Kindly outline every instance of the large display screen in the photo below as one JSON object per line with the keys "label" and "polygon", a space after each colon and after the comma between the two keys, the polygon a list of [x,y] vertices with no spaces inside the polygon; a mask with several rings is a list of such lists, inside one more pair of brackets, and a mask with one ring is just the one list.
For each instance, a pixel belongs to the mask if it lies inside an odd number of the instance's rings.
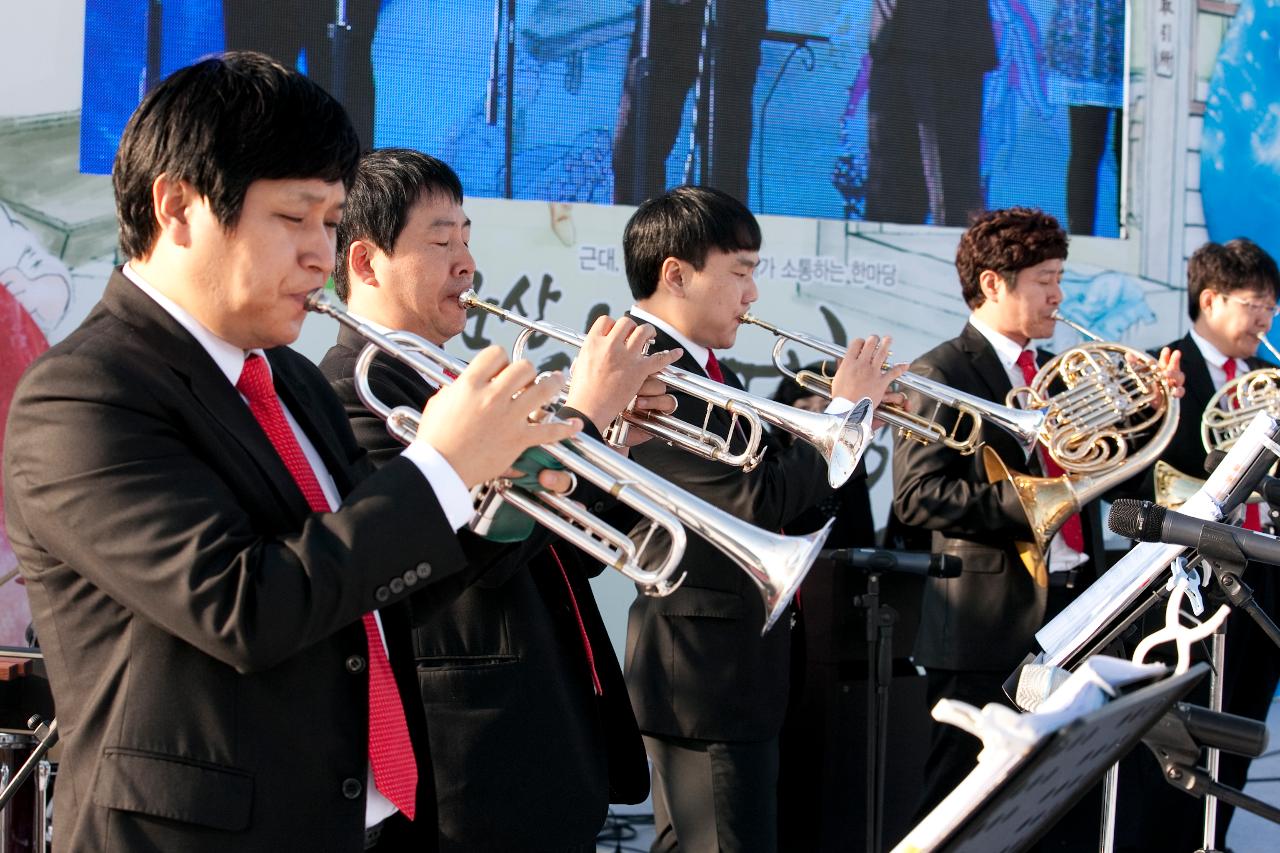
{"label": "large display screen", "polygon": [[911,224],[964,226],[973,210],[1020,204],[1042,207],[1079,234],[1119,236],[1126,68],[1124,0],[743,0],[279,0],[87,0],[81,169],[107,173],[124,123],[149,85],[205,54],[236,48],[259,49],[307,73],[344,101],[366,145],[414,147],[453,164],[469,196],[633,204],[669,186],[690,182],[717,185],[763,213]]}

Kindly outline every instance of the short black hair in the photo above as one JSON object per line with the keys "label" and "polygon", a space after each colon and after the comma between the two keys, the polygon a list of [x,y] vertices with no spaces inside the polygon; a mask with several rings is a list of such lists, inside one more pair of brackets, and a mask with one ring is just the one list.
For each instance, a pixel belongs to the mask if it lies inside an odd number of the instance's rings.
{"label": "short black hair", "polygon": [[624,227],[623,244],[626,274],[634,299],[648,299],[656,291],[663,262],[670,256],[689,263],[697,270],[703,269],[711,249],[727,253],[739,251],[758,251],[762,242],[761,230],[755,217],[740,201],[717,189],[700,186],[680,186],[642,203]]}
{"label": "short black hair", "polygon": [[1188,314],[1193,322],[1199,317],[1199,298],[1203,290],[1210,289],[1220,293],[1256,289],[1269,292],[1274,300],[1280,296],[1280,272],[1274,259],[1265,250],[1247,238],[1236,238],[1224,244],[1209,242],[1198,248],[1189,259],[1187,268]]}
{"label": "short black hair", "polygon": [[984,270],[990,269],[1004,276],[1010,288],[1014,286],[1017,272],[1051,259],[1066,260],[1068,252],[1068,236],[1056,218],[1037,208],[1014,207],[989,211],[973,216],[969,227],[960,238],[956,254],[956,267],[965,301],[969,308],[976,309],[984,303],[986,298],[981,289],[980,276]]}
{"label": "short black hair", "polygon": [[441,160],[415,150],[402,148],[389,148],[370,151],[361,158],[337,231],[337,262],[334,273],[335,292],[345,303],[349,298],[350,284],[347,274],[347,256],[351,243],[357,240],[369,240],[388,256],[392,254],[396,243],[405,226],[411,208],[422,198],[446,195],[460,205],[463,201],[463,188],[454,170]]}
{"label": "short black hair", "polygon": [[126,124],[112,170],[120,234],[120,248],[125,258],[148,258],[159,235],[153,206],[152,185],[160,175],[189,182],[207,200],[218,222],[228,231],[236,227],[248,187],[258,179],[313,179],[351,184],[360,153],[359,140],[345,111],[337,101],[314,82],[260,53],[231,52],[179,69],[148,93]]}

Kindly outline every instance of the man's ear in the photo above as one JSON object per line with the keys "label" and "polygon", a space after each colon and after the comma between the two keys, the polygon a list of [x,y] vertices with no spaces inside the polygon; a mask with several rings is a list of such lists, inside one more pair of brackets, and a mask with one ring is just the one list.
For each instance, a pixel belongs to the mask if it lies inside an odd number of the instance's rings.
{"label": "man's ear", "polygon": [[683,297],[691,269],[686,263],[673,257],[667,257],[662,264],[659,274],[658,288],[667,290],[672,296]]}
{"label": "man's ear", "polygon": [[192,208],[196,205],[206,203],[189,182],[172,179],[168,174],[162,174],[153,181],[152,190],[153,212],[160,230],[159,239],[168,241],[178,246],[189,247],[191,243],[191,230]]}
{"label": "man's ear", "polygon": [[1200,313],[1212,313],[1214,300],[1220,295],[1220,292],[1210,287],[1204,287],[1197,296]]}
{"label": "man's ear", "polygon": [[980,290],[987,301],[998,301],[999,296],[1007,289],[1007,283],[1003,276],[995,270],[985,269],[980,272],[979,281]]}
{"label": "man's ear", "polygon": [[347,264],[348,278],[353,285],[357,284],[372,287],[380,286],[378,281],[374,263],[378,250],[370,241],[362,240],[354,240],[348,247],[345,258],[339,258],[338,262]]}

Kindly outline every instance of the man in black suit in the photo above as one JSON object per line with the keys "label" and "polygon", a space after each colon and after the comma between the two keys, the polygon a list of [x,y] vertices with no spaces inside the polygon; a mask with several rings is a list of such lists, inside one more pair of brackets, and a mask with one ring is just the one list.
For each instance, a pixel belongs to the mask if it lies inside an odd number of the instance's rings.
{"label": "man in black suit", "polygon": [[421,709],[398,698],[407,656],[407,596],[430,597],[465,573],[465,558],[453,532],[472,515],[467,489],[501,474],[526,446],[562,439],[576,426],[530,424],[526,414],[551,399],[553,386],[532,386],[533,368],[489,349],[426,412],[412,448],[374,474],[355,442],[341,406],[314,365],[284,346],[298,337],[307,293],[323,285],[333,266],[334,232],[359,153],[355,134],[341,106],[309,80],[258,54],[227,54],[176,72],[146,96],[124,131],[113,171],[124,264],[84,323],[31,366],[14,396],[4,445],[5,521],[27,585],[56,700],[63,747],[55,832],[61,850],[276,851],[290,849],[362,850],[379,841],[385,849],[429,849],[433,836],[416,831],[434,806],[425,754],[411,748],[422,729]]}
{"label": "man in black suit", "polygon": [[[452,604],[419,621],[413,637],[418,686],[428,721],[441,851],[593,851],[610,802],[641,802],[649,791],[646,759],[619,667],[588,582],[601,569],[574,547],[540,530],[523,543],[504,547],[464,534],[463,549],[472,565],[485,566],[483,576]],[[339,227],[336,290],[352,311],[384,326],[413,332],[440,346],[461,332],[467,317],[457,298],[472,286],[475,269],[461,183],[451,168],[437,159],[408,149],[382,149],[363,156]],[[647,376],[673,362],[680,353],[642,354],[653,328],[601,317],[587,336],[561,416],[578,415],[595,438],[634,396],[640,409],[670,407],[664,384]],[[353,376],[363,339],[344,327],[320,366],[344,404],[358,440],[378,465],[393,461],[402,447],[357,396]],[[423,378],[394,359],[378,356],[368,382],[383,404],[421,409],[436,391]],[[573,497],[600,512],[606,496],[589,492],[584,481]]]}
{"label": "man in black suit", "polygon": [[[1251,241],[1242,237],[1223,244],[1208,242],[1194,252],[1187,265],[1187,311],[1193,325],[1187,334],[1168,345],[1180,354],[1186,380],[1182,414],[1175,437],[1160,458],[1184,474],[1203,480],[1207,453],[1201,439],[1201,423],[1215,393],[1231,379],[1270,365],[1254,356],[1260,335],[1269,332],[1280,295],[1280,273],[1271,255]],[[1124,764],[1118,815],[1118,850],[1160,849],[1181,853],[1199,848],[1203,840],[1203,811],[1198,802],[1161,781],[1160,768],[1145,748]],[[1280,678],[1280,653],[1248,614],[1233,610],[1227,622],[1223,709],[1230,713],[1265,721]],[[1280,603],[1272,566],[1251,569],[1245,577],[1261,607],[1274,618]],[[1219,781],[1238,789],[1245,786],[1250,759],[1223,752],[1220,757]],[[1254,531],[1273,526],[1262,504],[1248,504],[1241,524]],[[1222,849],[1234,807],[1218,802],[1217,847]],[[1202,688],[1192,701],[1208,703],[1207,689]],[[1128,837],[1133,827],[1143,827],[1139,838]],[[1143,497],[1154,498],[1150,478]],[[1163,612],[1155,620],[1163,625]]]}
{"label": "man in black suit", "polygon": [[[1034,633],[1095,575],[1102,550],[1100,519],[1095,502],[1053,538],[1046,554],[1048,576],[1037,581],[1021,560],[1014,544],[1032,539],[1027,517],[1009,481],[989,482],[981,453],[965,456],[940,444],[923,445],[899,436],[894,451],[894,513],[907,526],[932,531],[934,552],[958,556],[964,564],[960,578],[927,579],[914,660],[927,669],[929,705],[948,697],[980,707],[990,702],[1006,702],[1001,685],[1033,645]],[[1052,315],[1063,299],[1061,285],[1068,236],[1052,216],[1028,208],[1012,208],[979,215],[960,239],[955,262],[964,297],[972,312],[961,334],[924,354],[911,365],[913,372],[1002,405],[1012,387],[1026,385],[1047,355],[1027,348],[1033,340],[1052,337],[1055,325]],[[953,726],[939,725],[934,728],[920,813],[925,815],[974,768],[981,743]],[[1012,472],[1047,475],[1040,450],[1028,457],[1010,434],[984,422],[980,436]],[[1165,352],[1160,360],[1172,379],[1178,382],[1177,360]],[[956,412],[944,409],[939,424],[950,428]],[[927,404],[914,392],[907,393],[914,407]]]}
{"label": "man in black suit", "polygon": [[[638,595],[629,612],[626,658],[626,681],[653,766],[656,850],[707,851],[773,851],[778,849],[776,790],[779,736],[788,699],[790,622],[785,616],[763,637],[764,611],[759,592],[738,566],[699,537],[690,537],[680,570],[689,573],[683,587],[664,599]],[[740,381],[721,366],[712,349],[733,346],[742,315],[759,296],[753,277],[762,236],[757,221],[741,203],[717,189],[680,186],[639,206],[622,236],[627,276],[635,301],[630,315],[657,327],[656,348],[684,350],[676,366],[741,389]],[[799,441],[783,452],[769,452],[751,472],[694,456],[655,440],[633,449],[635,459],[656,473],[751,524],[775,531],[830,493],[823,462],[813,448]],[[874,408],[904,366],[882,372],[889,339],[854,339],[834,378],[835,408],[845,411],[857,400],[868,437]],[[677,417],[701,426],[706,406],[703,402],[678,392]],[[730,423],[723,409],[713,411],[708,428],[728,436]]]}

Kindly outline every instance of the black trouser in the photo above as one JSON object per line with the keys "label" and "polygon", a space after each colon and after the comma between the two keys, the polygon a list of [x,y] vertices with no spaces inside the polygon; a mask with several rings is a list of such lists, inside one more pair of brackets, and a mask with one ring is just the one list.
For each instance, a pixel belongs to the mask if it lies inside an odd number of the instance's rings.
{"label": "black trouser", "polygon": [[930,195],[941,195],[941,211],[932,211],[941,221],[930,221],[930,225],[967,226],[970,213],[985,209],[985,194],[980,175],[980,142],[983,102],[984,70],[956,67],[911,54],[896,58],[877,59],[872,63],[868,95],[868,174],[866,219],[907,224],[924,224],[930,213]]}
{"label": "black trouser", "polygon": [[[1069,230],[1073,234],[1094,235],[1097,226],[1096,209],[1099,184],[1099,169],[1107,147],[1109,122],[1114,118],[1112,136],[1119,175],[1124,123],[1122,110],[1096,106],[1070,106],[1069,110],[1070,130],[1070,152],[1066,186]],[[1119,226],[1120,196],[1118,186],[1116,196],[1115,223]]]}
{"label": "black trouser", "polygon": [[643,738],[653,765],[652,781],[655,827],[654,853],[777,853],[777,819],[778,738],[762,742],[719,742],[648,736]]}
{"label": "black trouser", "polygon": [[[614,202],[635,205],[666,190],[666,163],[682,122],[684,102],[697,77],[705,3],[674,4],[663,0],[652,0],[648,81],[642,81],[640,62],[643,3],[637,12],[613,145]],[[719,189],[747,204],[754,85],[761,55],[760,42],[768,21],[765,0],[718,0],[717,32],[715,36],[714,109],[697,117],[698,127],[710,131],[710,172],[700,176],[698,183]],[[708,104],[708,93],[702,93],[703,108]]]}

